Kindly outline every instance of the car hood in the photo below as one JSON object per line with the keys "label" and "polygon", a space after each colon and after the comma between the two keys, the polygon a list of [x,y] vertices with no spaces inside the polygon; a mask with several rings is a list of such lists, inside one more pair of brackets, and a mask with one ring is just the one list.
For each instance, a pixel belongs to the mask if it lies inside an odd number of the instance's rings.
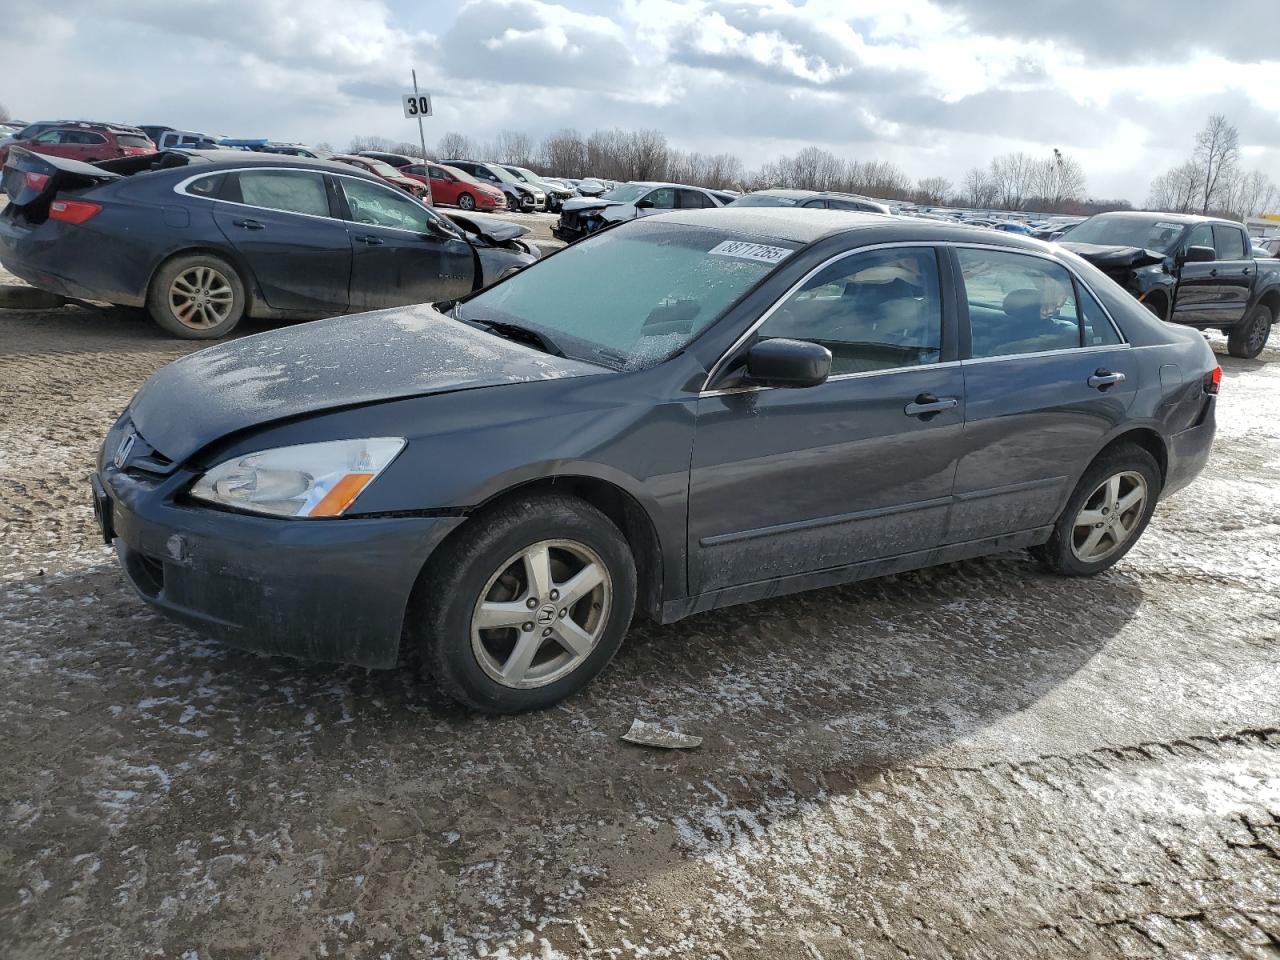
{"label": "car hood", "polygon": [[230,434],[277,421],[375,402],[522,382],[602,374],[608,371],[594,365],[550,355],[451,319],[425,304],[319,321],[239,339],[194,353],[159,370],[140,388],[128,410],[135,428],[146,442],[171,460],[182,462],[202,448]]}
{"label": "car hood", "polygon": [[570,212],[578,212],[589,210],[621,205],[620,201],[581,197],[568,200],[563,204],[562,210]]}
{"label": "car hood", "polygon": [[1133,246],[1103,245],[1079,242],[1061,241],[1060,245],[1101,269],[1106,270],[1131,269],[1163,263],[1166,257],[1157,251]]}
{"label": "car hood", "polygon": [[499,244],[519,238],[529,233],[529,228],[499,218],[477,213],[460,213],[451,211],[439,211],[446,217],[464,230],[474,234],[489,242]]}

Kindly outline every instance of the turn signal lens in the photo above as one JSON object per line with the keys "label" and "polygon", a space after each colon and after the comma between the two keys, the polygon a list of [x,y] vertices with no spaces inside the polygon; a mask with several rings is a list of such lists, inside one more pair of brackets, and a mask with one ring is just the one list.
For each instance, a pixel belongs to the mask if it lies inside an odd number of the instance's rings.
{"label": "turn signal lens", "polygon": [[1220,366],[1216,366],[1211,372],[1205,375],[1204,382],[1204,390],[1206,394],[1217,395],[1219,392],[1222,379],[1222,370]]}
{"label": "turn signal lens", "polygon": [[78,225],[84,223],[99,213],[102,209],[101,205],[84,201],[66,201],[58,200],[50,204],[49,219]]}
{"label": "turn signal lens", "polygon": [[375,476],[373,473],[351,473],[339,480],[329,491],[310,511],[306,516],[315,517],[328,517],[341,515]]}

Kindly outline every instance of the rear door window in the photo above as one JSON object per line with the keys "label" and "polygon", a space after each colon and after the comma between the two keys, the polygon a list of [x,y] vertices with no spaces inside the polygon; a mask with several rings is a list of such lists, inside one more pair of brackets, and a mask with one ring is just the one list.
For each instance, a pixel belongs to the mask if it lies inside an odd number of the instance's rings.
{"label": "rear door window", "polygon": [[1080,308],[1082,342],[1084,346],[1120,345],[1123,341],[1100,304],[1087,289],[1077,282],[1076,291]]}
{"label": "rear door window", "polygon": [[969,314],[972,358],[986,358],[1060,350],[1081,346],[1081,331],[1072,277],[1063,266],[1041,258],[1012,252],[957,248]]}
{"label": "rear door window", "polygon": [[1214,225],[1212,229],[1217,258],[1226,261],[1245,259],[1245,247],[1243,234],[1239,229],[1223,225]]}
{"label": "rear door window", "polygon": [[[228,184],[231,198],[252,206],[315,216],[330,217],[327,193],[322,175],[311,171],[270,170],[258,171],[240,171],[232,176],[235,185]],[[238,189],[239,197],[234,196]]]}
{"label": "rear door window", "polygon": [[705,195],[698,191],[692,190],[682,189],[678,191],[679,207],[683,209],[698,209],[714,207],[714,203]]}

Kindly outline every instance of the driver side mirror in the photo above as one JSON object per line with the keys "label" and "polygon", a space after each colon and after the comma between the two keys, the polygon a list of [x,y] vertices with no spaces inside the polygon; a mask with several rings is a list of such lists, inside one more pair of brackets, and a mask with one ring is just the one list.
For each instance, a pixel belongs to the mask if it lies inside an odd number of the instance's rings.
{"label": "driver side mirror", "polygon": [[1188,247],[1185,254],[1184,262],[1212,262],[1217,259],[1215,249],[1207,246],[1194,245]]}
{"label": "driver side mirror", "polygon": [[824,346],[811,342],[778,338],[759,341],[749,350],[746,359],[746,381],[752,385],[785,388],[799,388],[816,386],[826,382],[831,373],[832,353]]}
{"label": "driver side mirror", "polygon": [[652,199],[645,198],[637,201],[634,205],[637,209],[649,209],[654,208],[655,205]]}

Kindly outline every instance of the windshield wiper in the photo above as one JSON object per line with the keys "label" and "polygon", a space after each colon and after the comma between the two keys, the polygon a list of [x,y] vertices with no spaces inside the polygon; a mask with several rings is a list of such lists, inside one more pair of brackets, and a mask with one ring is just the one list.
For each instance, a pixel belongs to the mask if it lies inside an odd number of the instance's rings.
{"label": "windshield wiper", "polygon": [[559,357],[566,357],[565,351],[555,341],[545,333],[514,323],[485,319],[463,318],[455,312],[455,316],[467,323],[481,328],[496,335],[532,346],[546,353]]}

